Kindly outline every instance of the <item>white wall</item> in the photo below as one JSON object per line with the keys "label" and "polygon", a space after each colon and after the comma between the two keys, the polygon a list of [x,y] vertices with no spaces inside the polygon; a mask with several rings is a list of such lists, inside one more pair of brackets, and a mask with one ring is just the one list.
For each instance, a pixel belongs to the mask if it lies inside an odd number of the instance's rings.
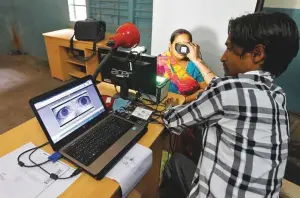
{"label": "white wall", "polygon": [[264,7],[275,8],[284,8],[299,9],[300,7],[300,0],[265,0]]}
{"label": "white wall", "polygon": [[182,28],[190,30],[194,38],[194,41],[200,45],[202,54],[205,61],[217,75],[223,75],[223,68],[220,62],[220,58],[225,49],[225,45],[224,44],[227,38],[227,32],[228,22],[230,18],[239,16],[243,14],[255,12],[256,0],[153,0],[153,13],[152,38],[151,55],[157,55],[167,50],[168,50],[169,39],[173,31],[177,29]]}

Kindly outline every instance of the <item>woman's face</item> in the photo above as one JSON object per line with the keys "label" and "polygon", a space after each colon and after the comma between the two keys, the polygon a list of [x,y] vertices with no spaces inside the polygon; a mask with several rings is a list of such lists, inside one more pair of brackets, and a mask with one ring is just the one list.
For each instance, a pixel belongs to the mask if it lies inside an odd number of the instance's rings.
{"label": "woman's face", "polygon": [[186,56],[178,53],[177,52],[175,48],[175,44],[178,43],[182,43],[180,44],[191,42],[191,41],[188,35],[186,34],[181,34],[177,36],[176,37],[175,39],[172,44],[171,42],[169,46],[171,54],[171,55],[177,59],[177,60],[181,60],[186,59]]}

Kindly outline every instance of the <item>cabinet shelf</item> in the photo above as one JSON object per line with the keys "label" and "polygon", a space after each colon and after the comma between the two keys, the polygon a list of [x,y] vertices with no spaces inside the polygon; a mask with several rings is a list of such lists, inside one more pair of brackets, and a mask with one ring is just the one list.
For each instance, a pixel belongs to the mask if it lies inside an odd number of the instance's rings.
{"label": "cabinet shelf", "polygon": [[68,73],[70,74],[69,75],[73,77],[80,78],[82,78],[86,76],[86,73],[78,71],[72,71]]}
{"label": "cabinet shelf", "polygon": [[[82,78],[86,76],[87,74],[83,72],[77,71],[73,71],[68,74],[71,76],[77,78]],[[101,82],[101,77],[99,76],[95,79],[99,82]]]}
{"label": "cabinet shelf", "polygon": [[70,59],[68,59],[67,62],[73,64],[85,67],[86,66],[85,63],[74,60]]}

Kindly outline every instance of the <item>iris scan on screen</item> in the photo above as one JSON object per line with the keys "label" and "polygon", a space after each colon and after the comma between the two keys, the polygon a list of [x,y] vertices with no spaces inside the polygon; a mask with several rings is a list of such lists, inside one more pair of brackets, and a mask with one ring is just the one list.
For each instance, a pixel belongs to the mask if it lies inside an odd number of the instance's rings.
{"label": "iris scan on screen", "polygon": [[52,113],[53,112],[56,119],[60,126],[61,127],[66,124],[78,117],[82,114],[93,108],[95,108],[94,107],[89,96],[87,92],[86,92],[82,94],[70,100],[69,100],[62,104],[60,104],[52,109]]}

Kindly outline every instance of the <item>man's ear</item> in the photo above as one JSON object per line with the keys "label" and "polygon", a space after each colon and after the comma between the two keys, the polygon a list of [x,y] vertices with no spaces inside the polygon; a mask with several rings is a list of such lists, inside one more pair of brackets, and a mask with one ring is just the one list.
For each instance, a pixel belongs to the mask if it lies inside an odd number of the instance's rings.
{"label": "man's ear", "polygon": [[264,45],[259,44],[257,45],[256,45],[252,52],[252,59],[253,63],[258,64],[258,63],[262,63],[264,62],[265,54],[265,49]]}

